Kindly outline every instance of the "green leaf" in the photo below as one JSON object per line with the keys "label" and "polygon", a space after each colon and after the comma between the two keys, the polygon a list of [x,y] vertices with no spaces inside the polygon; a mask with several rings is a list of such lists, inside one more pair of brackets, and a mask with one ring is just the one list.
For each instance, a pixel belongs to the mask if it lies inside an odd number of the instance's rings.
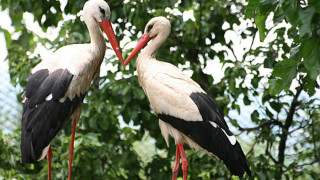
{"label": "green leaf", "polygon": [[245,105],[250,105],[251,103],[251,102],[248,97],[249,96],[244,96],[243,100]]}
{"label": "green leaf", "polygon": [[254,88],[258,88],[259,84],[259,83],[261,79],[260,77],[255,76],[251,81],[251,83]]}
{"label": "green leaf", "polygon": [[259,123],[259,112],[256,110],[254,110],[251,115],[251,119],[252,121],[257,123],[258,121]]}
{"label": "green leaf", "polygon": [[272,74],[278,77],[279,77],[283,78],[292,73],[295,73],[297,68],[297,64],[295,60],[293,59],[285,59],[285,60],[278,62],[275,66],[273,70]]}
{"label": "green leaf", "polygon": [[270,11],[275,10],[274,7],[275,9],[275,4],[276,6],[278,2],[277,1],[269,0],[261,0],[260,3],[260,5],[259,10],[261,14],[265,14],[265,15],[269,14]]}
{"label": "green leaf", "polygon": [[96,122],[96,118],[92,117],[89,119],[89,126],[92,128],[96,128],[97,126]]}
{"label": "green leaf", "polygon": [[272,82],[273,83],[272,85],[270,84],[272,90],[272,94],[276,94],[283,90],[283,89],[288,90],[291,84],[293,79],[296,78],[297,72],[297,65],[295,60],[291,59],[285,59],[285,60],[278,62],[275,66],[272,73],[273,75],[282,78],[279,80],[273,81],[269,81],[270,83]]}
{"label": "green leaf", "polygon": [[201,21],[202,32],[201,32],[203,36],[207,36],[209,34],[210,30],[209,28],[210,28],[208,23],[204,21]]}
{"label": "green leaf", "polygon": [[129,103],[132,99],[132,95],[129,93],[128,93],[122,96],[123,103],[124,102],[125,103]]}
{"label": "green leaf", "polygon": [[6,42],[6,46],[9,47],[11,45],[11,41],[12,41],[11,35],[8,30],[0,28],[0,32],[1,30],[4,34]]}
{"label": "green leaf", "polygon": [[274,64],[274,62],[273,58],[269,57],[267,57],[264,61],[264,67],[267,68],[268,68],[272,69]]}
{"label": "green leaf", "polygon": [[320,73],[320,62],[319,49],[317,48],[313,48],[309,55],[306,57],[303,63],[306,68],[309,75],[312,80],[315,80],[316,78]]}
{"label": "green leaf", "polygon": [[275,111],[280,112],[281,110],[282,104],[278,102],[272,101],[271,100],[270,105]]}
{"label": "green leaf", "polygon": [[291,84],[293,79],[295,78],[297,74],[296,70],[293,70],[289,72],[284,78],[280,79],[270,79],[269,81],[271,92],[271,94],[275,95],[276,94],[283,90],[287,91],[289,88]]}
{"label": "green leaf", "polygon": [[309,5],[314,7],[319,14],[320,12],[320,1],[318,0],[310,0],[308,1]]}
{"label": "green leaf", "polygon": [[304,59],[303,63],[306,68],[308,73],[310,76],[310,78],[314,80],[320,73],[320,65],[319,46],[320,40],[318,39],[306,39],[302,44],[300,48],[300,53]]}
{"label": "green leaf", "polygon": [[260,41],[263,42],[266,36],[265,27],[265,21],[267,17],[267,15],[265,15],[258,13],[255,17],[255,23],[257,26],[259,31]]}
{"label": "green leaf", "polygon": [[270,79],[269,82],[269,90],[270,94],[274,95],[277,94],[283,89],[284,85],[283,80],[279,79]]}
{"label": "green leaf", "polygon": [[299,11],[299,20],[301,25],[299,27],[299,33],[300,37],[302,37],[307,34],[312,32],[311,26],[311,22],[313,17],[314,16],[316,11],[315,10],[313,7],[308,7]]}
{"label": "green leaf", "polygon": [[117,20],[117,15],[115,11],[111,11],[111,15],[110,18],[111,22],[115,22],[116,18]]}
{"label": "green leaf", "polygon": [[269,109],[266,109],[266,113],[268,117],[273,118],[273,115]]}
{"label": "green leaf", "polygon": [[248,4],[246,8],[245,18],[251,18],[253,17],[255,13],[254,14],[255,10],[259,7],[259,0],[249,0]]}
{"label": "green leaf", "polygon": [[282,6],[283,6],[283,10],[288,21],[294,26],[296,26],[298,24],[299,10],[300,10],[299,8],[299,4],[298,0],[284,0]]}
{"label": "green leaf", "polygon": [[298,59],[299,51],[300,46],[298,46],[300,45],[296,46],[292,48],[291,47],[290,54],[290,58],[293,59]]}
{"label": "green leaf", "polygon": [[133,93],[136,98],[141,100],[142,99],[146,96],[145,95],[142,89],[141,88],[133,87],[132,86]]}
{"label": "green leaf", "polygon": [[130,88],[130,86],[126,85],[128,86],[124,86],[121,90],[121,95],[123,95],[127,94]]}
{"label": "green leaf", "polygon": [[97,121],[101,129],[106,130],[109,128],[109,119],[107,118],[102,118],[100,119],[98,120],[100,121]]}

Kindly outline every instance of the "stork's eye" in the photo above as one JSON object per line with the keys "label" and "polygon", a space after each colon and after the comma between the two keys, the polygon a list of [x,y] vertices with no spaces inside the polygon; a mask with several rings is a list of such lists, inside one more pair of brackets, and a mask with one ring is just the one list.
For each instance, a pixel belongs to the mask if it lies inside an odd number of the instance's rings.
{"label": "stork's eye", "polygon": [[148,26],[147,31],[148,32],[152,29],[153,25],[154,24],[152,24]]}
{"label": "stork's eye", "polygon": [[105,14],[105,10],[99,6],[100,11],[104,16]]}

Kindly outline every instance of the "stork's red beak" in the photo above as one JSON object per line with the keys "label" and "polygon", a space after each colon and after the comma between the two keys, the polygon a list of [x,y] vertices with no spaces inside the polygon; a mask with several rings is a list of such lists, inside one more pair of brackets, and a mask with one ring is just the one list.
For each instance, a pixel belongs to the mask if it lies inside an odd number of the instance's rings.
{"label": "stork's red beak", "polygon": [[124,63],[123,66],[124,67],[136,56],[139,52],[152,38],[147,35],[149,34],[144,34],[141,38],[138,43],[129,56]]}
{"label": "stork's red beak", "polygon": [[111,24],[110,20],[104,20],[99,24],[101,25],[109,40],[112,46],[112,47],[114,50],[122,65],[124,64],[124,62],[121,51],[118,44],[116,37]]}

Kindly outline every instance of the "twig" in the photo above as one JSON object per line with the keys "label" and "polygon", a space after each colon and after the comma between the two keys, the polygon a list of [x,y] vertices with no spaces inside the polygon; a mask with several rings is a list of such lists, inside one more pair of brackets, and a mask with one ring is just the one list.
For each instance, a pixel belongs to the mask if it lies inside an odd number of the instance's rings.
{"label": "twig", "polygon": [[[295,129],[292,130],[288,133],[290,134],[300,129],[302,129],[310,125],[309,124],[309,123],[311,119],[311,117],[306,121],[308,122],[304,125],[302,125],[303,121],[300,125],[300,126]],[[311,114],[311,116],[312,116],[312,115]]]}
{"label": "twig", "polygon": [[[251,50],[256,36],[257,30],[256,26],[254,29],[253,36],[250,47],[249,48],[249,52]],[[247,52],[246,54],[244,54],[243,60],[244,62],[248,54]]]}
{"label": "twig", "polygon": [[[268,140],[266,150],[266,156],[267,154],[269,158],[270,157],[271,160],[276,164],[279,162],[273,157],[269,151],[269,143],[270,143]],[[270,146],[270,148],[271,148],[271,147]]]}
{"label": "twig", "polygon": [[317,154],[317,148],[314,132],[314,121],[312,121],[311,126],[312,130],[311,131],[313,140],[314,150],[314,156],[316,161],[319,161],[319,158]]}
{"label": "twig", "polygon": [[229,48],[233,55],[236,61],[238,61],[237,57],[233,49],[230,45],[231,44],[227,44],[225,45]]}
{"label": "twig", "polygon": [[282,125],[279,121],[275,120],[271,120],[264,122],[257,126],[248,128],[243,128],[239,126],[239,130],[242,131],[248,131],[257,130],[264,126],[274,124],[278,124],[276,125],[282,126]]}
{"label": "twig", "polygon": [[293,119],[294,114],[299,103],[298,98],[303,89],[303,83],[301,86],[297,88],[297,91],[291,103],[289,111],[287,114],[287,118],[286,118],[284,126],[282,128],[282,132],[280,136],[279,148],[278,152],[278,159],[277,164],[281,165],[280,166],[276,175],[276,179],[280,179],[282,172],[283,174],[283,169],[285,157],[286,142],[289,134],[288,131],[291,125],[292,125]]}
{"label": "twig", "polygon": [[295,166],[298,168],[302,168],[304,166],[311,165],[315,163],[319,162],[319,159],[315,159],[314,161],[307,163],[302,164]]}
{"label": "twig", "polygon": [[260,137],[261,133],[260,134],[256,136],[253,144],[249,151],[247,152],[246,156],[247,156],[251,153],[252,153],[255,146],[257,142],[257,139]]}

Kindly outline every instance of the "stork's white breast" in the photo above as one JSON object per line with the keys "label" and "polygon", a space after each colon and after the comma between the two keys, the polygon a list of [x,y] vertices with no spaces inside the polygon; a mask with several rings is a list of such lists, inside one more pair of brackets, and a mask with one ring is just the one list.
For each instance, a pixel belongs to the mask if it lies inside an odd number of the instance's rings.
{"label": "stork's white breast", "polygon": [[169,115],[189,121],[201,121],[202,119],[201,115],[196,105],[190,97],[191,92],[203,92],[199,85],[192,80],[184,74],[177,68],[171,64],[158,61],[148,61],[145,68],[138,70],[138,74],[140,83],[148,97],[152,106],[156,113],[160,113]]}

